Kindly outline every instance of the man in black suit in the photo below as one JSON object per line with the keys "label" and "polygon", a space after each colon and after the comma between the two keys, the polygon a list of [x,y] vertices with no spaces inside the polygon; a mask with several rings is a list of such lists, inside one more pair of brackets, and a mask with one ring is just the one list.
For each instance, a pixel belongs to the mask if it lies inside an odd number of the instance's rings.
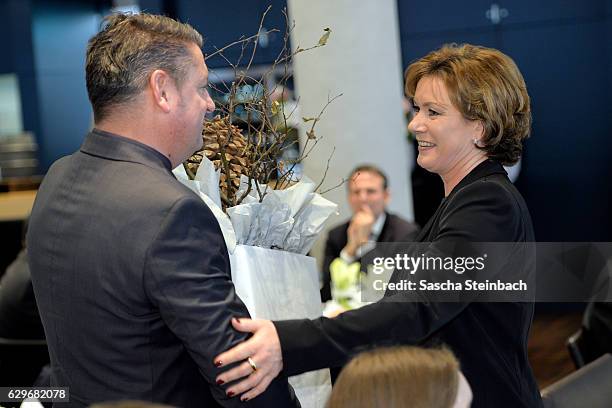
{"label": "man in black suit", "polygon": [[348,202],[354,214],[349,221],[333,229],[329,233],[325,248],[325,255],[323,265],[323,285],[321,291],[322,302],[332,299],[330,266],[336,258],[341,258],[345,263],[349,264],[360,259],[362,255],[374,248],[376,242],[405,242],[412,241],[418,232],[417,225],[409,222],[398,216],[385,211],[390,198],[387,177],[380,169],[372,165],[362,165],[357,167],[350,173],[348,185]]}
{"label": "man in black suit", "polygon": [[[201,50],[202,36],[190,26],[159,15],[116,15],[107,18],[107,26],[88,43],[86,67],[87,90],[93,107],[95,128],[87,135],[79,151],[53,163],[37,195],[28,234],[29,262],[35,291],[49,347],[52,367],[52,386],[70,387],[70,406],[84,407],[96,402],[126,399],[137,399],[184,407],[243,406],[243,402],[225,391],[223,384],[214,380],[219,371],[212,362],[215,355],[247,338],[231,328],[230,317],[249,313],[234,291],[227,249],[215,217],[198,196],[174,178],[171,170],[201,147],[204,116],[216,108],[207,91],[208,73]],[[268,392],[248,402],[247,406],[298,406],[285,376],[272,381]]]}

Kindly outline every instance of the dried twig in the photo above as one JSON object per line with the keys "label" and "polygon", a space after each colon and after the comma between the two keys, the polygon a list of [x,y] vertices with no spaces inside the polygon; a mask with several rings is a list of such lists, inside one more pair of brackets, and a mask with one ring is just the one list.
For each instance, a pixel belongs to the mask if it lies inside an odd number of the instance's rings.
{"label": "dried twig", "polygon": [[315,192],[316,191],[320,188],[324,181],[330,166],[330,163],[334,153],[335,153],[335,145],[327,161],[325,170],[322,179],[319,183],[315,188]]}
{"label": "dried twig", "polygon": [[338,184],[326,190],[320,191],[319,190],[319,194],[323,195],[340,187],[348,181],[350,179],[344,178],[338,183]]}
{"label": "dried twig", "polygon": [[[295,55],[307,51],[324,46],[332,30],[326,29],[317,44],[306,48],[299,47],[291,52],[290,35],[295,26],[284,8],[285,28],[281,50],[269,68],[262,74],[256,77],[250,73],[261,36],[280,31],[276,29],[264,30],[264,22],[272,7],[268,7],[261,17],[257,33],[233,42],[206,56],[206,60],[216,56],[223,59],[233,73],[233,78],[229,84],[224,81],[222,86],[211,85],[211,88],[220,93],[227,93],[223,103],[218,103],[218,109],[222,114],[223,119],[217,118],[214,126],[206,130],[209,139],[215,141],[200,152],[196,153],[185,167],[190,178],[194,177],[194,164],[205,155],[212,159],[217,169],[221,169],[222,181],[221,199],[225,208],[240,204],[247,196],[255,194],[260,201],[266,196],[270,180],[275,178],[274,188],[284,188],[290,185],[294,178],[295,166],[311,152],[321,138],[315,135],[315,128],[328,106],[342,94],[330,98],[317,116],[303,122],[313,120],[307,133],[309,137],[302,149],[298,149],[296,160],[287,161],[279,160],[285,150],[294,148],[300,141],[291,137],[291,128],[288,121],[294,114],[295,107],[289,113],[285,112],[285,102],[272,101],[271,94],[279,89],[284,90],[291,75],[290,62]],[[236,61],[230,61],[224,53],[232,47],[240,47],[240,52]],[[238,196],[239,186],[237,179],[242,175],[248,179],[248,185]],[[327,174],[331,159],[330,155],[324,176],[317,188],[321,186]],[[245,132],[244,136],[236,132],[236,125],[241,126]],[[280,68],[283,72],[277,80],[272,80]],[[245,68],[239,68],[243,60],[248,55]],[[218,135],[216,139],[210,139],[214,133]]]}
{"label": "dried twig", "polygon": [[[230,48],[239,44],[251,42],[254,39],[258,39],[261,34],[259,31],[258,33],[248,37],[244,38],[242,38],[229,44],[225,46],[220,49],[216,49],[214,53],[208,54],[205,56],[205,60],[206,60],[214,56],[222,54],[223,52],[224,51]],[[280,31],[277,29],[273,29],[266,31],[266,35],[267,34]]]}

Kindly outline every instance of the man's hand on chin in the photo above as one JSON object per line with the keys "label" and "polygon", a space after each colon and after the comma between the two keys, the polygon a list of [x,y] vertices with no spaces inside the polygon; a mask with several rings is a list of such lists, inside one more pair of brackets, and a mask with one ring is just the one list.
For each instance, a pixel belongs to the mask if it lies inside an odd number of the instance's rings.
{"label": "man's hand on chin", "polygon": [[344,249],[347,254],[354,257],[358,248],[368,242],[373,226],[376,220],[376,218],[369,206],[363,205],[359,211],[355,213],[349,225],[347,232],[347,244]]}

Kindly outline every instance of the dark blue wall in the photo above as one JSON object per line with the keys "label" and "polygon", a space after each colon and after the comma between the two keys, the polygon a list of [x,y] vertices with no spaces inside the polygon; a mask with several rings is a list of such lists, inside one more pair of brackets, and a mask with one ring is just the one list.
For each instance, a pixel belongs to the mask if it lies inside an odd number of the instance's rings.
{"label": "dark blue wall", "polygon": [[140,0],[139,3],[141,11],[146,12],[152,14],[163,14],[167,15],[169,14],[165,7],[165,0]]}
{"label": "dark blue wall", "polygon": [[46,168],[58,158],[71,153],[78,149],[85,135],[92,123],[92,114],[86,91],[84,70],[86,46],[89,38],[97,32],[100,18],[95,5],[86,2],[36,1],[32,19],[32,33],[38,92],[38,106],[41,127],[39,141],[41,167]]}
{"label": "dark blue wall", "polygon": [[[286,6],[286,0],[262,0],[210,2],[204,2],[189,0],[175,0],[174,8],[175,17],[184,22],[189,23],[201,33],[205,39],[203,50],[205,54],[210,54],[216,50],[237,40],[243,36],[247,37],[257,33],[261,17],[268,6],[273,6],[267,15],[263,27],[265,29],[279,29],[280,33],[271,33],[268,37],[268,44],[264,46],[260,44],[253,60],[254,64],[267,64],[273,62],[282,48],[285,25],[285,20],[282,11]],[[238,61],[241,51],[239,46],[231,48],[224,52],[229,61],[234,64]],[[207,60],[207,65],[212,68],[229,66],[223,58],[214,57]],[[245,65],[248,61],[250,54],[247,53],[241,65]]]}
{"label": "dark blue wall", "polygon": [[508,10],[508,16],[495,26],[484,14],[491,5],[491,1],[456,2],[437,0],[426,2],[411,2],[399,0],[400,26],[404,66],[445,43],[465,42],[498,48],[512,57],[523,73],[532,99],[533,131],[527,142],[520,176],[517,183],[531,210],[538,241],[612,241],[612,109],[609,100],[612,90],[612,16],[612,0],[571,1],[545,0],[540,1],[516,0],[500,4]]}

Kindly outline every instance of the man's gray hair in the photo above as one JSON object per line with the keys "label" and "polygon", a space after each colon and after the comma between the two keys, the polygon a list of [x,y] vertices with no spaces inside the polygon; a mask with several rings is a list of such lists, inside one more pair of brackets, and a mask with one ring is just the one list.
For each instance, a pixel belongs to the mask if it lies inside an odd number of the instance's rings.
{"label": "man's gray hair", "polygon": [[200,48],[203,42],[202,37],[193,27],[164,16],[143,13],[141,14],[112,14],[104,19],[104,26],[100,32],[90,39],[87,49],[86,62],[86,81],[88,93],[94,113],[96,123],[108,115],[110,109],[130,101],[144,90],[151,73],[157,69],[165,70],[180,86],[185,77],[188,67],[193,63],[188,44],[195,44]]}

